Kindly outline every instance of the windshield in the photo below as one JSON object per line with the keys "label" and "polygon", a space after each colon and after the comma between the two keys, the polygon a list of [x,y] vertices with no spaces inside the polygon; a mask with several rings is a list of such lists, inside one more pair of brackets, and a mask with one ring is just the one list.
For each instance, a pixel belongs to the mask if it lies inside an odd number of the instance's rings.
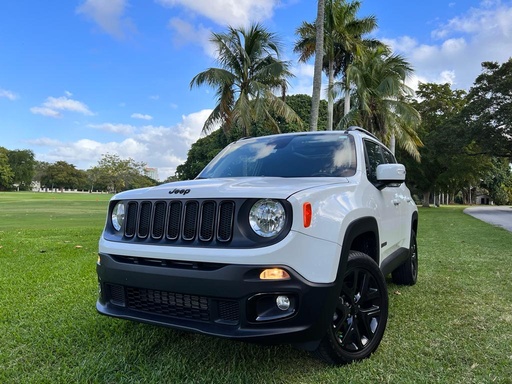
{"label": "windshield", "polygon": [[245,177],[254,176],[285,177],[347,177],[355,175],[356,165],[355,147],[352,136],[342,133],[331,134],[276,135],[238,141],[225,148],[221,153],[208,164],[197,178]]}

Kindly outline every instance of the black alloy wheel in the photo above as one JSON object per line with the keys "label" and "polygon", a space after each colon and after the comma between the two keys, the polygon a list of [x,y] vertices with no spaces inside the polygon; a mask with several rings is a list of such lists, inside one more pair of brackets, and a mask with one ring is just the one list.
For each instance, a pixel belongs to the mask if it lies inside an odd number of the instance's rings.
{"label": "black alloy wheel", "polygon": [[388,300],[387,289],[384,277],[376,263],[368,256],[361,252],[351,251],[344,276],[341,290],[332,319],[332,323],[315,354],[323,360],[335,364],[343,364],[366,358],[374,352],[382,339],[386,326],[388,314]]}

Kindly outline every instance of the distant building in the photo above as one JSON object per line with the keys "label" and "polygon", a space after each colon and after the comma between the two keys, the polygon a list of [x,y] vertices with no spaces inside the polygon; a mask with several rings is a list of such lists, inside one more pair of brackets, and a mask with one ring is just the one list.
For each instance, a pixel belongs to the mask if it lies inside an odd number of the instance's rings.
{"label": "distant building", "polygon": [[149,177],[155,180],[159,180],[158,172],[158,168],[146,167],[144,169],[144,175]]}

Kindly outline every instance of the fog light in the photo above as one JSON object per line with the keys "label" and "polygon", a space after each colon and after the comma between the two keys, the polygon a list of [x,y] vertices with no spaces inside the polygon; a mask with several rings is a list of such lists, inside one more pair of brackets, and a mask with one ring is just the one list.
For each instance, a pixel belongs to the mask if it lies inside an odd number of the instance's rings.
{"label": "fog light", "polygon": [[289,300],[288,296],[283,296],[281,295],[276,298],[276,304],[279,309],[283,311],[285,311],[289,309],[290,305],[290,298]]}

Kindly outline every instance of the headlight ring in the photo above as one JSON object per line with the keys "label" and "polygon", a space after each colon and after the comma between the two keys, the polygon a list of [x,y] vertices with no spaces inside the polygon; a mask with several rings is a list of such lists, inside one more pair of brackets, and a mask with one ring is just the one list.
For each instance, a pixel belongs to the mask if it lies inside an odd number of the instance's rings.
{"label": "headlight ring", "polygon": [[286,220],[286,212],[284,206],[278,201],[270,199],[262,199],[254,203],[249,212],[249,223],[252,230],[258,235],[265,238],[270,238],[278,236],[285,226]]}
{"label": "headlight ring", "polygon": [[119,232],[123,228],[125,217],[125,206],[123,202],[119,202],[117,203],[116,203],[112,210],[111,219],[112,225],[115,231]]}

